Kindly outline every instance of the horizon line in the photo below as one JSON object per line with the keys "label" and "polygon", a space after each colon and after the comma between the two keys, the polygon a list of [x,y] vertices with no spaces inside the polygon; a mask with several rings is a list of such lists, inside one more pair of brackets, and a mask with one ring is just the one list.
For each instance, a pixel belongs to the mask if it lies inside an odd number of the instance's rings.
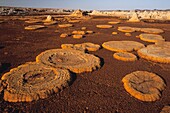
{"label": "horizon line", "polygon": [[88,10],[94,10],[101,11],[106,10],[104,11],[111,10],[170,10],[170,9],[156,8],[142,8],[128,9],[121,9],[123,8],[117,9],[119,8],[113,9],[87,9],[81,8],[83,9],[79,8],[74,8],[76,9],[72,8],[63,8],[49,7],[41,7],[27,6],[11,6],[3,5],[5,6],[0,6],[1,7],[5,7],[18,8],[34,8],[47,9],[61,9],[74,10],[78,10],[78,9],[87,11]]}

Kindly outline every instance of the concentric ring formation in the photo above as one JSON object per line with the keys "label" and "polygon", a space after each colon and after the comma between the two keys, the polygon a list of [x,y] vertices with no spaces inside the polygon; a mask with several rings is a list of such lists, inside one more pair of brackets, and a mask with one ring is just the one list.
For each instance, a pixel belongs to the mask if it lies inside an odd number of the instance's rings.
{"label": "concentric ring formation", "polygon": [[163,91],[164,90],[166,85],[165,84],[163,80],[157,75],[156,74],[145,71],[135,71],[137,72],[133,72],[125,76],[122,80],[123,84],[124,82],[124,87],[126,91],[132,95],[134,97],[142,101],[155,101],[159,99],[160,99],[161,95],[161,91]]}
{"label": "concentric ring formation", "polygon": [[110,25],[96,25],[97,28],[108,29],[108,28],[112,28],[114,26]]}
{"label": "concentric ring formation", "polygon": [[154,34],[159,34],[165,32],[161,29],[155,28],[141,28],[140,32],[141,31],[142,32]]}
{"label": "concentric ring formation", "polygon": [[43,99],[49,96],[50,94],[58,92],[58,91],[64,87],[68,86],[68,84],[71,80],[71,77],[69,71],[67,70],[62,69],[45,67],[44,65],[34,62],[30,63],[27,63],[10,70],[10,72],[5,73],[1,78],[3,83],[6,84],[6,90],[4,87],[4,99],[5,101],[14,102],[28,102],[42,98]]}
{"label": "concentric ring formation", "polygon": [[132,27],[124,26],[123,26],[122,27],[118,27],[118,30],[122,32],[129,33],[137,31]]}
{"label": "concentric ring formation", "polygon": [[144,44],[134,41],[107,41],[109,42],[105,42],[102,44],[103,48],[104,48],[111,51],[120,52],[129,52],[134,50],[138,50],[146,46],[142,45]]}
{"label": "concentric ring formation", "polygon": [[99,58],[94,56],[94,55],[87,54],[83,52],[77,50],[67,49],[51,49],[53,50],[48,50],[42,53],[36,57],[36,61],[42,63],[42,64],[54,67],[69,69],[71,71],[75,73],[89,72],[98,69],[96,68],[100,68],[100,60]]}
{"label": "concentric ring formation", "polygon": [[45,26],[41,25],[31,25],[24,28],[27,30],[35,30],[45,28]]}
{"label": "concentric ring formation", "polygon": [[152,45],[148,45],[148,46],[137,51],[138,55],[142,58],[152,61],[162,63],[170,63],[170,42],[163,42],[156,44]]}
{"label": "concentric ring formation", "polygon": [[143,33],[139,35],[140,39],[144,41],[151,42],[156,43],[154,42],[165,41],[165,39],[161,36],[162,35],[152,34]]}
{"label": "concentric ring formation", "polygon": [[123,61],[136,61],[137,59],[137,58],[134,54],[126,52],[117,52],[119,53],[114,53],[113,56],[115,59]]}

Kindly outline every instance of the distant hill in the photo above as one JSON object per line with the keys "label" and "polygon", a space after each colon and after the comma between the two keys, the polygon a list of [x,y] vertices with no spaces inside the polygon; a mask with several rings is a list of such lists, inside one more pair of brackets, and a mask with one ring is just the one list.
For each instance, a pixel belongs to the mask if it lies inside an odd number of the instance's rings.
{"label": "distant hill", "polygon": [[30,8],[20,7],[16,7],[0,6],[0,15],[30,15],[45,14],[61,14],[61,13],[65,14],[69,14],[75,10],[62,9],[48,8]]}

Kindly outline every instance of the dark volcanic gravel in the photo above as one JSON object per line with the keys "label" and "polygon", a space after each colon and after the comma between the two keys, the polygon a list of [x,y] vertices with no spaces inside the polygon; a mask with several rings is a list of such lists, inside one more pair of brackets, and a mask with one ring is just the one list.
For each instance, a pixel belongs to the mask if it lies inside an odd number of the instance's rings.
{"label": "dark volcanic gravel", "polygon": [[[119,113],[159,113],[164,105],[170,104],[170,64],[166,64],[156,63],[139,58],[139,60],[132,62],[127,62],[119,61],[113,58],[113,52],[107,50],[102,48],[98,51],[90,53],[100,57],[103,62],[102,68],[97,70],[90,73],[85,73],[74,75],[74,82],[68,87],[56,94],[54,94],[49,97],[45,99],[42,99],[28,103],[11,103],[3,101],[3,91],[0,95],[0,112],[51,112],[74,113],[81,112],[79,113],[93,112],[108,113],[112,112]],[[117,31],[118,26],[146,27],[161,28],[166,32],[161,35],[167,40],[165,41],[170,41],[170,24],[166,23],[146,23],[142,22],[138,23],[127,23],[123,21],[121,24],[114,25],[114,27],[109,29],[100,29],[96,28],[96,24],[107,24],[107,22],[116,20],[116,19],[104,17],[97,18],[97,17],[87,20],[82,20],[78,23],[74,23],[74,27],[66,28],[60,28],[56,25],[51,25],[44,29],[32,31],[23,30],[25,26],[30,25],[20,20],[6,20],[9,18],[6,16],[0,18],[2,19],[6,19],[4,23],[0,24],[0,62],[3,64],[0,68],[0,76],[7,72],[11,69],[20,65],[26,62],[35,61],[35,57],[42,52],[49,49],[60,48],[60,45],[64,43],[73,43],[73,44],[86,42],[90,42],[102,45],[101,44],[106,41],[117,40],[128,40],[137,41],[142,43],[146,45],[150,44],[139,39],[134,36],[141,34],[138,32],[132,33],[132,36],[130,37],[125,36],[124,33]],[[126,92],[121,81],[125,75],[138,70],[143,71],[147,71],[155,73],[163,78],[166,82],[167,86],[165,90],[163,91],[161,99],[155,102],[143,102],[136,99]],[[82,39],[74,39],[70,36],[66,38],[61,38],[59,37],[61,33],[70,33],[74,30],[78,30],[82,27],[87,27],[87,30],[91,30],[95,32],[94,34],[88,34]],[[114,31],[118,32],[118,35],[114,35],[110,34]],[[59,30],[59,33],[55,33],[54,30]],[[68,22],[61,21],[58,23],[66,23]],[[136,51],[132,53],[137,54]]]}

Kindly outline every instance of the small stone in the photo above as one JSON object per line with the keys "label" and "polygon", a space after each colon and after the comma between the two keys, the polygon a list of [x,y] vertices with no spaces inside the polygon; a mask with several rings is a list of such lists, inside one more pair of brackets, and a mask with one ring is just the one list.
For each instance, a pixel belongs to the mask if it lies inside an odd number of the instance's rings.
{"label": "small stone", "polygon": [[87,34],[93,34],[95,32],[91,31],[86,31]]}
{"label": "small stone", "polygon": [[82,27],[81,30],[86,30],[87,28],[86,27]]}
{"label": "small stone", "polygon": [[131,33],[125,33],[126,36],[132,36]]}
{"label": "small stone", "polygon": [[113,35],[117,35],[119,33],[115,32],[112,32]]}
{"label": "small stone", "polygon": [[59,30],[55,30],[56,34],[57,33],[61,32]]}
{"label": "small stone", "polygon": [[7,55],[8,53],[9,52],[4,52],[4,55]]}
{"label": "small stone", "polygon": [[137,34],[136,38],[140,38],[139,34],[138,36]]}
{"label": "small stone", "polygon": [[78,39],[84,38],[83,37],[83,35],[73,35],[73,38]]}
{"label": "small stone", "polygon": [[64,33],[60,35],[61,38],[65,38],[69,36],[68,34]]}

